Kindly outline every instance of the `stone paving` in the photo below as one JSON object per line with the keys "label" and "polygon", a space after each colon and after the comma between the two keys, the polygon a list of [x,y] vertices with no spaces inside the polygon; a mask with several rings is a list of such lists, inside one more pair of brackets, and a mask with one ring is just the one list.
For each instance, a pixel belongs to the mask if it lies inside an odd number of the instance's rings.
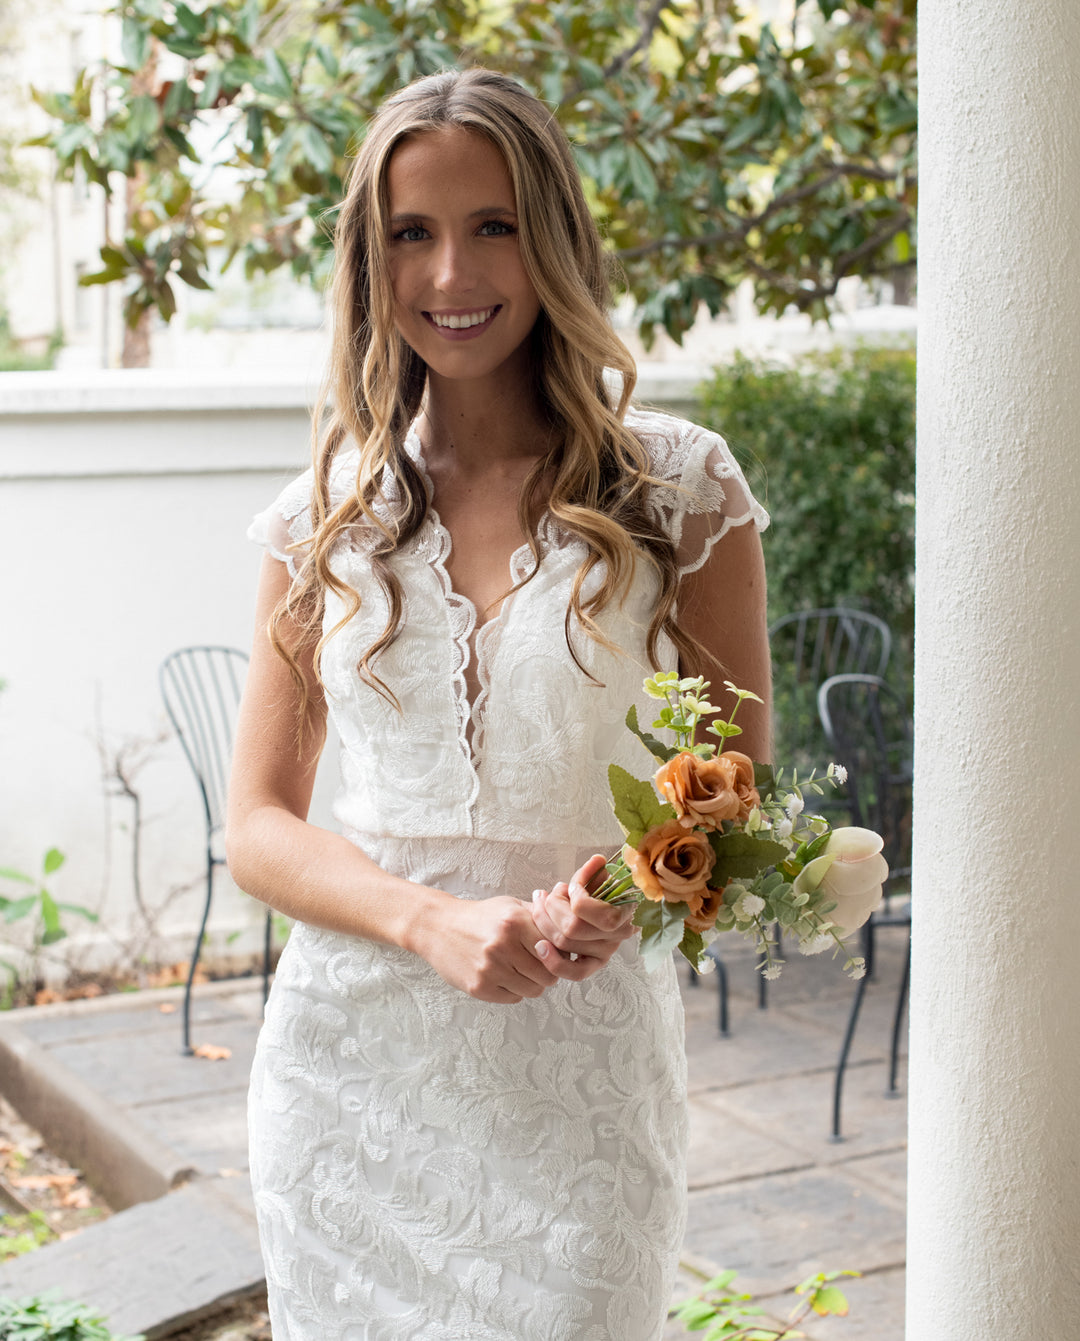
{"label": "stone paving", "polygon": [[[718,1036],[716,977],[684,986],[691,1099],[690,1212],[677,1298],[683,1298],[723,1267],[738,1270],[738,1284],[783,1317],[793,1301],[783,1292],[818,1269],[858,1269],[864,1275],[846,1284],[852,1314],[804,1325],[812,1341],[899,1341],[903,1339],[905,1103],[885,1097],[887,1047],[906,934],[899,928],[881,933],[877,979],[869,987],[846,1081],[842,1143],[829,1142],[833,1068],[853,989],[834,960],[794,956],[770,991],[768,1009],[758,1010],[752,960],[739,946],[730,956],[731,1037]],[[0,1089],[65,1157],[84,1168],[125,1211],[72,1238],[0,1267],[0,1294],[23,1294],[53,1286],[100,1306],[117,1330],[160,1336],[222,1300],[256,1290],[260,1275],[247,1175],[243,1098],[262,1003],[257,988],[240,982],[201,989],[194,1016],[194,1041],[228,1047],[232,1056],[216,1061],[181,1057],[175,989],[11,1012],[0,1020]],[[688,1335],[672,1321],[664,1341]]]}

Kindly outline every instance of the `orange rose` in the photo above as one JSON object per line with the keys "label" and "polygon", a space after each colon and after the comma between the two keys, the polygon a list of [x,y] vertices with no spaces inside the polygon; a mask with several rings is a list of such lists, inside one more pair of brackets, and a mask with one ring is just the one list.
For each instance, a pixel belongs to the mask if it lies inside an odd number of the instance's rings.
{"label": "orange rose", "polygon": [[723,900],[723,890],[706,887],[701,907],[687,916],[686,920],[686,926],[695,931],[702,933],[712,929],[715,925],[717,916]]}
{"label": "orange rose", "polygon": [[744,820],[761,801],[754,784],[754,766],[748,756],[736,751],[727,751],[712,759],[704,759],[688,751],[682,751],[660,767],[654,778],[656,789],[674,808],[684,829],[697,826],[715,830],[723,820]]}
{"label": "orange rose", "polygon": [[688,832],[678,819],[669,820],[646,834],[636,849],[625,844],[622,855],[638,889],[652,901],[688,902],[693,913],[698,913],[705,899],[707,881],[711,874],[715,859],[706,834],[698,832]]}

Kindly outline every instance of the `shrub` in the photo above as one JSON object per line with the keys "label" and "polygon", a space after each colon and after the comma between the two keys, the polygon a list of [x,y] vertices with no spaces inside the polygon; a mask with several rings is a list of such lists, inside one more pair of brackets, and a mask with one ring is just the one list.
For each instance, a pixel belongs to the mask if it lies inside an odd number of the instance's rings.
{"label": "shrub", "polygon": [[894,663],[890,676],[901,686],[910,675],[914,617],[915,359],[912,350],[860,349],[811,356],[793,370],[738,356],[702,388],[702,422],[723,434],[746,472],[751,488],[771,513],[772,523],[764,538],[769,577],[769,620],[799,609],[843,605],[869,610],[884,619],[894,633]]}

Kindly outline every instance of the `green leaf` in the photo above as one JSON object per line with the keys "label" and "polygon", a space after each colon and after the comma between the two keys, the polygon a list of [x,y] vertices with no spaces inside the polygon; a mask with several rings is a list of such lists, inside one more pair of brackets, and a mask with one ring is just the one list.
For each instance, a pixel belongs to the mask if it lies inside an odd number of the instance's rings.
{"label": "green leaf", "polygon": [[40,891],[41,914],[42,922],[45,929],[42,938],[42,944],[50,944],[64,938],[66,934],[62,928],[58,909],[50,894],[44,889]]}
{"label": "green leaf", "polygon": [[672,807],[660,801],[651,783],[639,780],[618,765],[610,764],[608,771],[608,778],[613,800],[614,812],[626,835],[626,841],[635,848],[647,833],[668,820],[676,818]]}
{"label": "green leaf", "polygon": [[680,944],[685,930],[684,921],[690,910],[688,904],[643,899],[636,907],[632,922],[642,929],[640,955],[647,971],[654,972]]}
{"label": "green leaf", "polygon": [[726,834],[713,831],[708,836],[716,858],[710,885],[716,888],[722,888],[731,880],[751,880],[759,872],[775,866],[789,856],[787,848],[773,840],[738,831]]}
{"label": "green leaf", "polygon": [[63,865],[65,860],[64,854],[54,847],[51,847],[45,855],[43,865],[45,875],[51,875]]}
{"label": "green leaf", "polygon": [[754,785],[763,801],[768,799],[774,795],[776,790],[775,775],[771,765],[754,762]]}
{"label": "green leaf", "polygon": [[811,1306],[814,1312],[821,1316],[833,1314],[841,1316],[846,1316],[849,1310],[848,1302],[843,1292],[834,1286],[827,1286],[814,1292],[810,1300]]}
{"label": "green leaf", "polygon": [[58,902],[56,906],[61,911],[75,914],[92,923],[96,923],[100,920],[98,914],[81,905]]}
{"label": "green leaf", "polygon": [[701,934],[692,928],[686,927],[678,948],[683,955],[696,970],[700,964],[706,948]]}
{"label": "green leaf", "polygon": [[140,70],[145,65],[149,48],[150,33],[148,28],[134,18],[124,17],[122,24],[122,58],[125,66],[134,71]]}
{"label": "green leaf", "polygon": [[655,756],[665,763],[679,752],[676,747],[666,745],[656,737],[642,730],[639,726],[636,705],[632,704],[626,715],[625,723],[628,728],[645,746]]}
{"label": "green leaf", "polygon": [[32,884],[36,883],[34,878],[21,871],[14,868],[0,868],[0,877],[26,884]]}
{"label": "green leaf", "polygon": [[11,923],[29,914],[37,904],[39,897],[35,894],[19,900],[8,901],[4,899],[4,919],[5,923]]}

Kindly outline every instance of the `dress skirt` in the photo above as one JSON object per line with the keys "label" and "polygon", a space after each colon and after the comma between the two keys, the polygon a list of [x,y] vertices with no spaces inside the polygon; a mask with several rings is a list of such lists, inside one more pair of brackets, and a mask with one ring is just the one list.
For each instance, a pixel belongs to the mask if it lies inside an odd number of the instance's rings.
{"label": "dress skirt", "polygon": [[[251,1168],[275,1341],[658,1341],[664,1327],[685,1226],[686,1082],[682,1008],[673,963],[646,974],[631,940],[595,975],[581,984],[561,981],[537,998],[506,1006],[477,1001],[445,983],[425,961],[406,951],[296,923],[282,955],[256,1051],[249,1102]],[[351,835],[383,868],[466,898],[528,893],[567,877],[594,849],[531,846],[470,839],[390,839]]]}

